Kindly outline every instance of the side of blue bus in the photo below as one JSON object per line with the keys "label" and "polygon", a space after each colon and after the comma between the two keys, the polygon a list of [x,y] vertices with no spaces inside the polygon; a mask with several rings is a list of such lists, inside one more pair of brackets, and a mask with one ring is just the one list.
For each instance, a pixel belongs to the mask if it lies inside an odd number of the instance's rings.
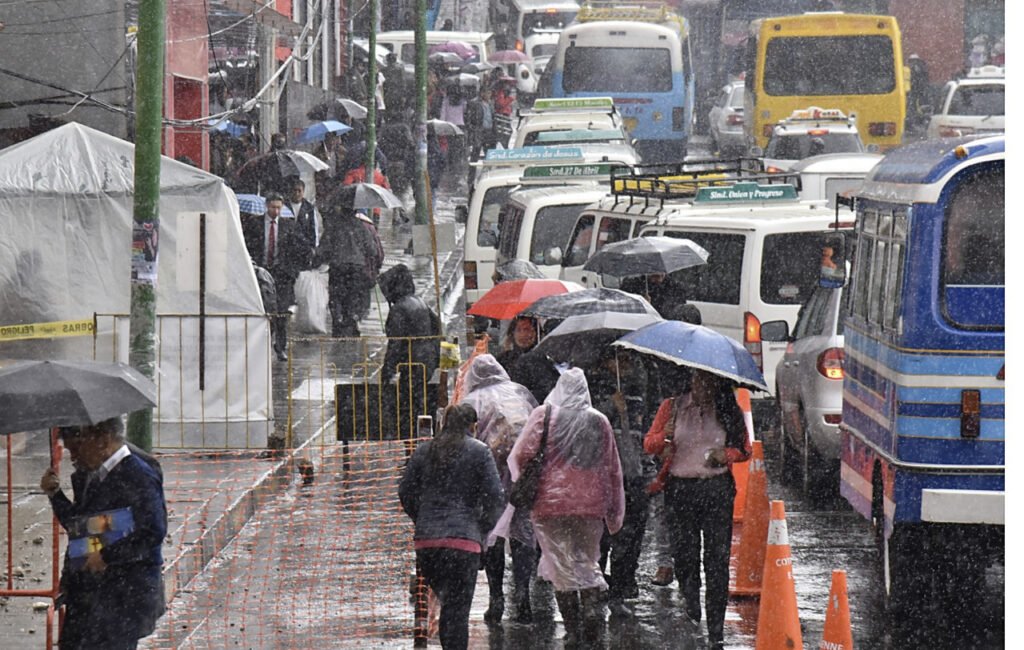
{"label": "side of blue bus", "polygon": [[559,42],[559,50],[552,58],[551,97],[578,97],[611,96],[635,142],[637,152],[645,162],[673,161],[682,159],[689,138],[692,133],[695,87],[686,22],[681,17],[675,27],[636,21],[604,21],[577,23],[564,30]]}
{"label": "side of blue bus", "polygon": [[922,589],[977,582],[994,555],[1002,552],[1005,478],[1004,353],[1005,148],[1002,136],[923,142],[893,151],[872,171],[857,198],[857,247],[850,312],[845,321],[846,368],[844,390],[840,492],[875,527],[888,605],[898,608]]}

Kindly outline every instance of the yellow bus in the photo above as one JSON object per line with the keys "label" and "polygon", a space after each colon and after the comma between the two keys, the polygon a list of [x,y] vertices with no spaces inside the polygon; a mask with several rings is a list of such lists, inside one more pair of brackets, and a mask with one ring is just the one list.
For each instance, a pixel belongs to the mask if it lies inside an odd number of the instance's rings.
{"label": "yellow bus", "polygon": [[865,144],[876,144],[881,151],[900,145],[903,134],[907,92],[909,88],[909,71],[904,67],[899,26],[893,16],[821,12],[765,18],[751,22],[746,54],[744,125],[748,145],[765,148],[775,124],[799,109],[816,106],[838,109],[856,118],[857,127]]}

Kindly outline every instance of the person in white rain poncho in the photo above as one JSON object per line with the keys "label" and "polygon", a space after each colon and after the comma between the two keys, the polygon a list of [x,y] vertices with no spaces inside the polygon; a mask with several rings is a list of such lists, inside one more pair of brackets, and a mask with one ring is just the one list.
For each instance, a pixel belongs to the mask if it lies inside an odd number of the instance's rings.
{"label": "person in white rain poncho", "polygon": [[530,512],[541,553],[537,574],[554,585],[558,605],[565,625],[567,647],[597,647],[604,621],[601,592],[608,588],[599,565],[601,539],[605,526],[612,535],[622,527],[625,507],[622,471],[613,431],[607,418],[591,406],[589,390],[583,371],[575,368],[563,373],[543,405],[534,410],[513,448],[508,461],[512,480],[518,479],[521,470],[538,451],[544,427],[545,411],[551,409],[543,469],[536,499]]}
{"label": "person in white rain poncho", "polygon": [[[483,354],[472,358],[464,382],[465,395],[459,403],[472,405],[478,414],[477,438],[489,446],[494,457],[506,495],[511,485],[508,458],[512,447],[537,403],[528,389],[512,381],[493,355]],[[512,556],[516,603],[516,620],[523,623],[532,621],[530,602],[530,580],[535,570],[536,558],[536,544],[527,511],[513,516],[509,529],[500,537],[493,533],[488,538],[489,549],[485,552],[484,561],[490,592],[489,606],[485,614],[485,621],[493,624],[500,623],[504,610],[503,578],[505,567],[505,546],[503,536],[508,538]]]}

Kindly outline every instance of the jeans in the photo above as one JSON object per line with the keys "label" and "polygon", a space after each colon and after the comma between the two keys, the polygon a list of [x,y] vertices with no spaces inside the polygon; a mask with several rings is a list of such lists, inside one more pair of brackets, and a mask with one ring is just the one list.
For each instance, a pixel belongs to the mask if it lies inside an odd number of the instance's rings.
{"label": "jeans", "polygon": [[480,566],[480,554],[449,548],[430,548],[416,550],[417,566],[427,585],[434,591],[441,603],[439,626],[439,634],[442,648],[446,650],[466,650],[468,646],[468,626],[470,610],[476,585],[477,573]]}
{"label": "jeans", "polygon": [[699,600],[701,583],[700,575],[702,536],[703,540],[703,564],[707,584],[705,607],[709,642],[722,641],[728,594],[730,546],[731,548],[733,502],[736,490],[731,473],[726,472],[711,478],[693,479],[672,477],[666,482],[665,494],[673,551],[675,573],[686,602],[687,614],[696,621],[700,618]]}

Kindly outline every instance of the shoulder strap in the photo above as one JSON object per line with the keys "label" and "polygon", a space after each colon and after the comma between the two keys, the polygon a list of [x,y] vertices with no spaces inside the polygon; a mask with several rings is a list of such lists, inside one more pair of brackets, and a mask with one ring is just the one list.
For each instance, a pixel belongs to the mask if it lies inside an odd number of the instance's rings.
{"label": "shoulder strap", "polygon": [[549,428],[550,417],[552,409],[551,405],[545,405],[545,414],[542,435],[540,445],[537,454],[538,456],[542,457],[545,451]]}

